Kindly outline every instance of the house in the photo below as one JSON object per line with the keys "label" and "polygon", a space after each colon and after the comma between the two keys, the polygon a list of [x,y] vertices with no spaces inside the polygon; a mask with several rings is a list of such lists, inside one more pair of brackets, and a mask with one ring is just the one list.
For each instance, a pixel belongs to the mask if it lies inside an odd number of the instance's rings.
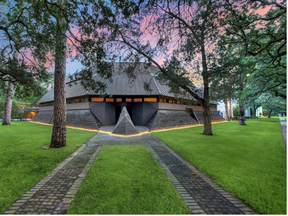
{"label": "house", "polygon": [[[238,100],[234,98],[233,98],[229,101],[228,101],[227,105],[228,111],[228,115],[234,117],[233,113],[233,109],[237,106],[238,106]],[[220,115],[225,119],[227,119],[225,111],[225,105],[223,101],[222,100],[218,102],[217,106],[217,110]],[[245,111],[245,117],[251,117],[250,107],[248,107]],[[257,113],[256,116],[258,116]],[[261,109],[262,111],[262,108]]]}
{"label": "house", "polygon": [[[107,87],[104,95],[92,90],[87,90],[78,83],[67,81],[66,88],[67,114],[67,125],[92,129],[102,130],[109,127],[113,127],[123,118],[131,118],[128,122],[132,123],[133,127],[149,130],[150,131],[169,128],[193,125],[202,123],[202,110],[200,104],[191,96],[187,94],[177,95],[171,92],[169,86],[157,79],[157,73],[158,69],[154,66],[147,66],[140,62],[133,70],[134,79],[127,75],[126,70],[134,64],[130,63],[114,63],[114,68],[111,82],[100,77],[95,73],[93,77],[106,83]],[[39,100],[40,108],[38,113],[33,119],[33,121],[41,122],[53,124],[53,109],[54,91],[50,90]],[[225,120],[216,112],[217,103],[210,103],[211,111],[212,121],[221,121]],[[144,82],[149,83],[150,91],[147,91],[144,87]]]}

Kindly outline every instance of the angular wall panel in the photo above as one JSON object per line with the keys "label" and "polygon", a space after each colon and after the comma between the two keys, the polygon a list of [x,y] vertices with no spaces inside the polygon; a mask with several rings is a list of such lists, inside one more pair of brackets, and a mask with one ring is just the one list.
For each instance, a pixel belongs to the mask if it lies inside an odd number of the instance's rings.
{"label": "angular wall panel", "polygon": [[146,125],[151,131],[156,130],[171,128],[176,127],[186,126],[198,124],[198,122],[191,117],[186,111],[182,111],[164,110],[158,110],[154,115],[148,122]]}

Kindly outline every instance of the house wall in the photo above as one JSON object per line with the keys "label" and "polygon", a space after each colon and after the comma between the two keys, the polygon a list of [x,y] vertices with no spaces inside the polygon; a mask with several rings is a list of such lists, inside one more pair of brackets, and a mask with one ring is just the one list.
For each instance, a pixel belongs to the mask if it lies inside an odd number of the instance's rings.
{"label": "house wall", "polygon": [[[66,104],[66,109],[69,110],[88,110],[89,108],[89,102],[82,102],[80,103]],[[50,111],[54,110],[54,106],[46,106],[45,107],[41,107],[40,106],[39,111]]]}
{"label": "house wall", "polygon": [[131,118],[135,126],[136,125],[145,125],[149,120],[155,114],[158,109],[158,104],[160,103],[153,103],[145,102],[143,103],[137,103],[133,104],[132,109],[133,109]]}
{"label": "house wall", "polygon": [[90,102],[89,105],[91,111],[99,120],[103,125],[114,125],[115,123],[115,106],[113,103],[99,102]]}
{"label": "house wall", "polygon": [[[185,111],[185,108],[192,108],[194,112],[201,112],[202,110],[200,106],[192,106],[180,104],[174,104],[157,102],[153,103],[147,102],[141,103],[133,103],[128,105],[132,105],[132,114],[131,119],[135,125],[144,125],[150,120],[157,110],[166,110]],[[81,103],[67,104],[67,111],[78,110],[90,110],[103,125],[115,125],[116,119],[116,114],[115,116],[116,109],[114,103],[102,102],[79,102]],[[40,107],[39,112],[48,111],[53,111],[54,107],[52,106],[46,106],[44,107]],[[211,108],[211,112],[216,112],[216,108]],[[124,101],[121,106],[127,105]]]}

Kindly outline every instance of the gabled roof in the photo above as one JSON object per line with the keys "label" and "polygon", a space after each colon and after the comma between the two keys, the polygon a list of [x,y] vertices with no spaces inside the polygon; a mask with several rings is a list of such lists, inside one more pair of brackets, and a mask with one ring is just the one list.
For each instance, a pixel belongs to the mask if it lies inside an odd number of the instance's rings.
{"label": "gabled roof", "polygon": [[[162,82],[156,79],[158,68],[154,66],[145,66],[144,63],[138,63],[133,72],[136,78],[132,78],[127,75],[127,68],[134,63],[114,63],[114,67],[112,79],[112,83],[107,79],[101,78],[98,74],[94,73],[93,78],[96,80],[104,82],[107,85],[106,92],[107,95],[129,95],[133,96],[139,95],[148,96],[159,95],[171,97],[187,99],[191,100],[195,100],[193,97],[187,94],[179,96],[169,92],[170,90],[169,86]],[[66,81],[66,98],[71,98],[89,95],[100,95],[100,93],[90,90],[87,91],[80,83],[72,82],[68,85],[68,78]],[[54,99],[54,93],[53,89],[47,93],[37,102],[39,103],[52,102]],[[144,87],[144,82],[150,83],[150,87],[151,91],[146,91]]]}

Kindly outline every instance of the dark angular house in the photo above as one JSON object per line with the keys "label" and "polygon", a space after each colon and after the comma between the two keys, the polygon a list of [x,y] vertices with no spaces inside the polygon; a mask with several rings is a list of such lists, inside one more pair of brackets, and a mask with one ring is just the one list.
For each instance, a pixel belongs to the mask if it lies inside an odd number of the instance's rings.
{"label": "dark angular house", "polygon": [[[66,87],[67,113],[67,125],[92,129],[102,130],[116,125],[124,106],[130,118],[127,122],[131,121],[136,127],[145,127],[150,131],[169,128],[193,125],[202,123],[202,110],[200,105],[191,95],[176,95],[170,92],[170,88],[162,82],[154,77],[158,70],[155,66],[146,66],[142,63],[138,64],[134,69],[135,77],[132,79],[127,75],[126,70],[133,63],[114,63],[114,67],[112,81],[100,79],[107,84],[106,93],[107,96],[103,97],[98,93],[91,90],[87,90],[79,84],[67,82]],[[54,91],[52,90],[47,93],[39,100],[40,108],[38,113],[33,119],[33,121],[53,124],[53,109]],[[216,113],[217,102],[211,104],[212,122],[225,120],[221,116]],[[144,90],[144,82],[150,83],[150,91]],[[95,80],[98,77],[95,73]]]}

